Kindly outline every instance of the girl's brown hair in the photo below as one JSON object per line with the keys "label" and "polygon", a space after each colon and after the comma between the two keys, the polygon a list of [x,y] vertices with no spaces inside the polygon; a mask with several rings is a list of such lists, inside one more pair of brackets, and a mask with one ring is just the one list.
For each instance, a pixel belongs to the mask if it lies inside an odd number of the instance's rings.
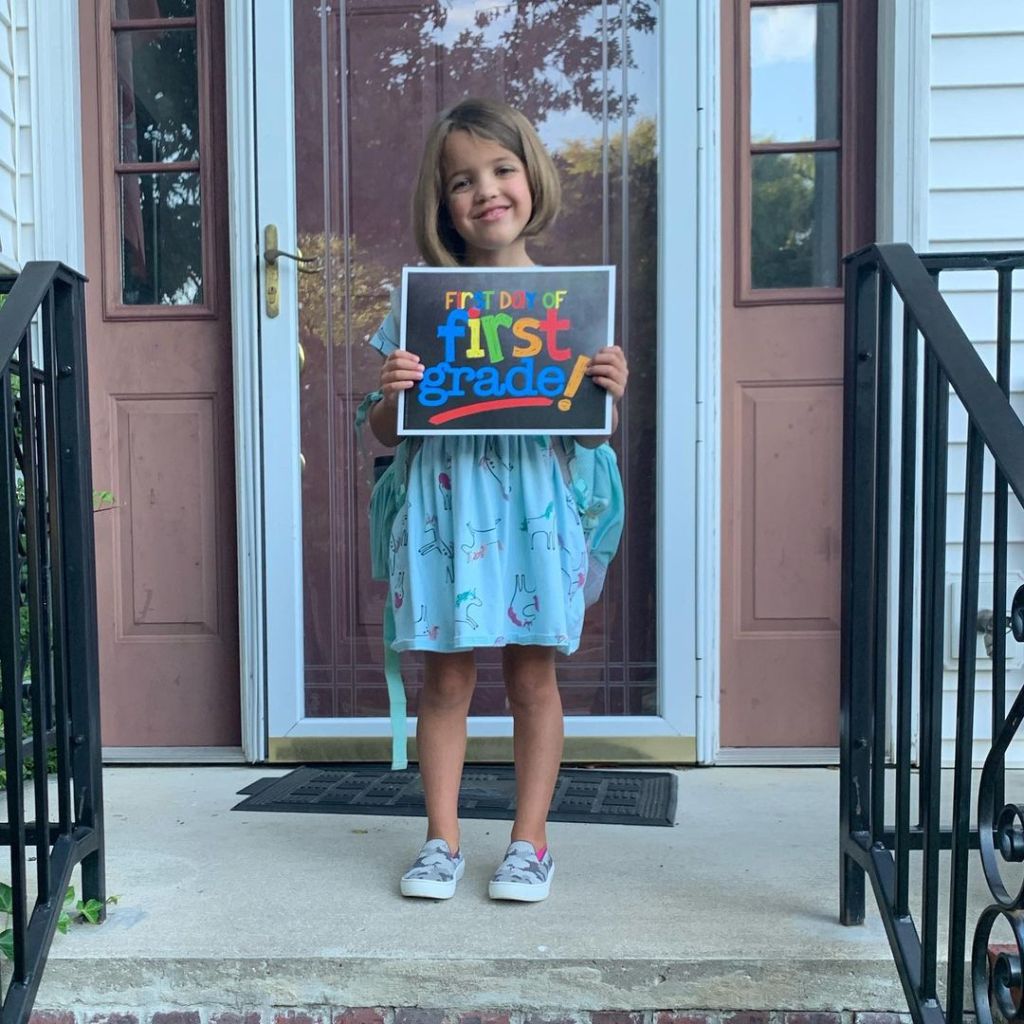
{"label": "girl's brown hair", "polygon": [[454,131],[460,130],[496,143],[518,157],[525,166],[532,197],[532,216],[521,234],[532,238],[553,222],[560,208],[561,190],[556,168],[531,124],[522,114],[507,105],[486,99],[466,99],[441,112],[427,136],[413,200],[413,224],[417,245],[426,263],[432,266],[457,266],[464,262],[465,243],[452,224],[446,204],[442,165],[445,139]]}

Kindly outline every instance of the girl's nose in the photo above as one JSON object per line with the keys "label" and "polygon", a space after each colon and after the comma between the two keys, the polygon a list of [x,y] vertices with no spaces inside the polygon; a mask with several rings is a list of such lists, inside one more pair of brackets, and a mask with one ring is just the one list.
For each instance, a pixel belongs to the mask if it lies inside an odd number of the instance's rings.
{"label": "girl's nose", "polygon": [[494,196],[497,191],[497,180],[490,176],[483,176],[478,180],[477,191],[477,201],[484,201]]}

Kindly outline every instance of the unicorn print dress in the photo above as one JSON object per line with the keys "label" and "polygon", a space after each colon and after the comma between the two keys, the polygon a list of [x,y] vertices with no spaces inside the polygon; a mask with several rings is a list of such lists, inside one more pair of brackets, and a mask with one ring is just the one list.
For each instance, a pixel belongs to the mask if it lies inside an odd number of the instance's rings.
{"label": "unicorn print dress", "polygon": [[[409,448],[404,503],[394,517],[387,555],[387,569],[395,630],[394,651],[425,650],[444,652],[519,644],[553,646],[566,655],[578,648],[582,626],[588,558],[580,516],[554,445],[562,442],[540,435],[442,435],[403,440]],[[397,347],[398,323],[394,308],[369,343],[385,357]]]}

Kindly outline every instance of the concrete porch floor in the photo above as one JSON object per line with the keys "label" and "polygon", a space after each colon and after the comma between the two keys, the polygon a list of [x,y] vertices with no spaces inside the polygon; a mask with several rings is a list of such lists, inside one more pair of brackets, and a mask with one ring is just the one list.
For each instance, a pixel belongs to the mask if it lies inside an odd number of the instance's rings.
{"label": "concrete porch floor", "polygon": [[487,881],[508,840],[507,822],[468,820],[462,826],[467,869],[455,898],[446,902],[402,899],[397,881],[423,839],[424,818],[231,812],[242,786],[283,769],[246,767],[108,768],[105,772],[108,886],[120,898],[101,927],[78,925],[55,940],[36,1006],[65,1009],[107,1006],[298,1006],[309,1005],[612,1009],[692,1008],[794,1010],[907,1010],[880,920],[869,895],[867,925],[847,929],[838,924],[838,771],[827,769],[712,768],[680,771],[678,825],[673,829],[555,823],[549,832],[558,871],[549,900],[534,905],[494,903],[486,897]]}

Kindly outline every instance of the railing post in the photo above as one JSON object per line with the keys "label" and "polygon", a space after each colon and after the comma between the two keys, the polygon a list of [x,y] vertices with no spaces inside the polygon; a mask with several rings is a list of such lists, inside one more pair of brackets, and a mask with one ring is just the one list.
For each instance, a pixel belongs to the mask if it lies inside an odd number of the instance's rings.
{"label": "railing post", "polygon": [[95,554],[93,537],[91,456],[84,320],[84,293],[82,279],[65,271],[55,284],[54,335],[57,369],[55,387],[61,490],[59,498],[66,586],[66,649],[77,653],[68,663],[69,701],[73,786],[73,803],[77,826],[93,829],[97,838],[96,850],[82,859],[82,897],[105,903],[106,895],[103,829],[102,780],[96,606]]}
{"label": "railing post", "polygon": [[28,924],[26,901],[26,860],[25,798],[23,785],[22,670],[20,650],[18,543],[18,511],[20,502],[17,493],[15,449],[15,414],[11,383],[12,375],[8,363],[0,372],[0,633],[0,682],[2,689],[4,764],[6,772],[6,816],[8,824],[7,844],[10,849],[10,881],[13,903],[10,919],[13,941],[13,970],[11,984],[24,984],[27,979],[26,939]]}
{"label": "railing post", "polygon": [[926,347],[924,363],[922,490],[920,681],[919,811],[922,842],[920,933],[922,952],[920,999],[937,1000],[937,968],[940,850],[942,845],[940,803],[941,790],[944,581],[948,456],[948,427],[949,383],[933,353]]}
{"label": "railing post", "polygon": [[873,521],[876,447],[875,428],[877,395],[878,274],[868,262],[853,259],[846,266],[843,521],[840,755],[840,822],[841,834],[840,919],[844,925],[863,924],[865,909],[865,869],[846,850],[851,840],[870,846],[873,703],[874,561],[875,525]]}

